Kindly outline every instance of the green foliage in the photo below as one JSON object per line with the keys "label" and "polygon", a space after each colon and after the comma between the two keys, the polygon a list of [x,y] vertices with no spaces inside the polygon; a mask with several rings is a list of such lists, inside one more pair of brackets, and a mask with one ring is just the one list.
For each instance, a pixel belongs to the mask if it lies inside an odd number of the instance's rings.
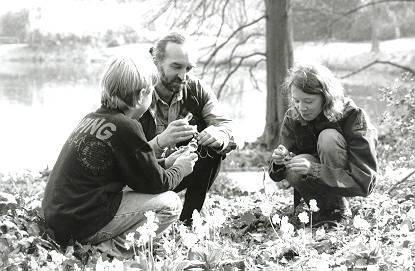
{"label": "green foliage", "polygon": [[383,129],[383,133],[379,138],[382,144],[380,146],[379,150],[381,158],[385,161],[390,161],[397,167],[402,167],[415,168],[415,80],[415,75],[406,74],[397,79],[392,86],[382,89],[383,98],[386,102],[386,111],[381,125]]}
{"label": "green foliage", "polygon": [[265,166],[267,166],[269,162],[269,158],[271,157],[271,151],[267,150],[266,146],[262,146],[261,144],[255,143],[248,143],[246,142],[242,148],[232,151],[223,162],[222,168],[229,171],[234,170],[250,170],[259,168]]}
{"label": "green foliage", "polygon": [[[392,199],[381,189],[376,190],[369,198],[352,198],[353,220],[346,222],[331,230],[305,228],[299,217],[291,212],[290,190],[272,190],[271,184],[262,184],[262,180],[250,180],[265,188],[253,193],[242,193],[228,178],[219,178],[208,197],[201,214],[194,217],[194,225],[191,229],[179,224],[164,233],[154,244],[153,258],[145,255],[150,251],[139,251],[134,259],[121,261],[109,258],[92,247],[78,244],[61,249],[44,233],[38,207],[46,181],[46,177],[34,177],[30,174],[22,174],[18,176],[1,176],[0,185],[9,193],[15,195],[17,204],[0,214],[0,269],[9,270],[120,270],[124,269],[161,270],[255,270],[259,269],[276,270],[288,269],[317,270],[344,270],[353,268],[361,270],[409,270],[414,266],[415,248],[415,205],[411,199],[406,200],[404,193],[398,193],[397,197]],[[394,180],[384,178],[383,182],[389,182]],[[414,193],[415,187],[409,192]]]}
{"label": "green foliage", "polygon": [[78,47],[84,45],[93,45],[97,43],[97,37],[90,35],[84,35],[80,36],[73,33],[43,33],[38,30],[34,30],[34,31],[30,33],[30,37],[29,44],[33,47],[38,48],[36,47],[51,48],[63,48],[70,49]]}

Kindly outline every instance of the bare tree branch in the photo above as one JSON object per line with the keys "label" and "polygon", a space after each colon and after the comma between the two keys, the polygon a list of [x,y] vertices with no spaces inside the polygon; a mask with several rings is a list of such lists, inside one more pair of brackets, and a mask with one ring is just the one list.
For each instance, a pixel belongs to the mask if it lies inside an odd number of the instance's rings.
{"label": "bare tree branch", "polygon": [[262,91],[261,90],[259,86],[258,81],[255,76],[253,72],[253,71],[261,62],[265,62],[266,60],[267,59],[263,58],[261,59],[260,59],[253,65],[249,68],[249,72],[251,81],[254,86],[254,88],[258,90],[258,91]]}
{"label": "bare tree branch", "polygon": [[[247,38],[242,41],[238,42],[232,49],[228,57],[225,62],[226,63],[228,64],[228,71],[231,69],[232,65],[232,60],[234,56],[234,54],[237,49],[240,45],[245,43],[248,38],[249,40],[249,35]],[[214,66],[215,73],[211,81],[211,86],[213,86],[215,84],[216,80],[217,72],[216,74],[217,68],[221,65],[216,65],[218,64],[212,66]],[[203,73],[205,70],[206,69],[203,69]],[[204,73],[201,74],[204,75]],[[206,65],[205,66],[206,68]]]}
{"label": "bare tree branch", "polygon": [[414,75],[415,75],[415,70],[412,69],[406,66],[401,65],[390,61],[374,60],[376,61],[371,62],[356,70],[352,72],[341,77],[339,78],[343,79],[347,78],[361,72],[366,69],[376,64],[385,64],[393,66],[404,70]]}
{"label": "bare tree branch", "polygon": [[409,179],[415,172],[415,170],[413,170],[413,171],[409,173],[409,174],[399,181],[393,185],[388,189],[387,194],[391,195],[389,194],[397,187],[401,184],[408,180],[409,180]]}
{"label": "bare tree branch", "polygon": [[223,6],[221,14],[221,24],[217,33],[216,36],[219,37],[222,31],[225,21],[225,11],[227,6],[229,2],[229,0],[226,0],[226,1]]}
{"label": "bare tree branch", "polygon": [[375,5],[384,3],[399,2],[414,2],[415,4],[415,0],[380,0],[376,1],[373,1],[356,7],[340,14],[340,17],[337,18],[330,23],[330,27],[331,26],[343,18],[356,12],[364,8]]}
{"label": "bare tree branch", "polygon": [[160,8],[158,13],[155,15],[154,16],[148,23],[149,25],[153,23],[158,19],[168,10],[172,3],[173,2],[177,2],[173,0],[168,0],[165,5],[161,8]]}
{"label": "bare tree branch", "polygon": [[265,18],[265,14],[264,16],[260,16],[260,17],[246,24],[239,27],[230,35],[229,35],[225,41],[215,48],[216,49],[212,52],[207,60],[204,65],[203,72],[201,73],[204,73],[206,68],[212,60],[214,56],[218,53],[218,51],[224,47],[237,33],[248,27],[257,23],[263,19]]}
{"label": "bare tree branch", "polygon": [[241,66],[245,60],[251,57],[261,55],[263,56],[264,54],[259,52],[255,52],[248,55],[242,56],[236,56],[233,58],[240,58],[240,59],[236,66],[232,67],[234,68],[228,72],[225,78],[219,87],[217,94],[217,98],[219,99],[224,88],[226,84],[230,78]]}

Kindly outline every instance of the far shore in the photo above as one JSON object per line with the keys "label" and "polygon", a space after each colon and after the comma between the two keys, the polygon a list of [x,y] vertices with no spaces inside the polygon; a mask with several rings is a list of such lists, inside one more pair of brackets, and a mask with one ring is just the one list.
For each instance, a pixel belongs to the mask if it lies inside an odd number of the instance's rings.
{"label": "far shore", "polygon": [[[376,53],[371,52],[370,42],[361,42],[357,43],[345,42],[316,42],[294,43],[294,55],[295,61],[318,61],[336,70],[356,70],[375,60],[390,61],[404,66],[411,67],[415,67],[415,38],[403,38],[394,40],[382,41],[380,44],[380,52]],[[0,60],[3,62],[38,62],[42,63],[53,62],[80,62],[91,63],[105,61],[108,57],[121,54],[126,55],[134,55],[138,51],[146,51],[150,48],[151,44],[147,43],[137,43],[124,45],[113,47],[102,48],[87,46],[79,47],[65,47],[65,46],[50,48],[32,48],[27,44],[0,44]],[[387,65],[374,65],[371,69],[382,71],[393,71],[398,68]],[[226,50],[218,54],[217,61],[226,57]],[[248,46],[247,50],[253,50],[252,46]],[[202,64],[204,57],[200,57]],[[201,55],[207,56],[202,51]]]}

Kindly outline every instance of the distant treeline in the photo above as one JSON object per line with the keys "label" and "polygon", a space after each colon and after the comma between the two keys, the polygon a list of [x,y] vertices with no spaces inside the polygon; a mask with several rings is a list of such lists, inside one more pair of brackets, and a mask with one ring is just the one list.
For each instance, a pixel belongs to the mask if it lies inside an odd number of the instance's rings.
{"label": "distant treeline", "polygon": [[[292,0],[292,10],[294,41],[314,41],[326,39],[341,41],[370,41],[375,30],[378,39],[384,40],[415,36],[415,1],[373,1],[350,0],[346,1],[342,0],[312,0],[308,1],[296,0]],[[378,4],[371,5],[372,1]]]}
{"label": "distant treeline", "polygon": [[[370,6],[360,9],[354,10],[362,4],[360,0],[345,1],[341,0],[326,0],[298,1],[294,0],[292,13],[294,41],[318,41],[322,40],[349,41],[366,41],[370,40],[375,30],[378,39],[382,40],[415,36],[415,3],[395,2]],[[90,35],[71,33],[45,33],[40,29],[35,29],[30,23],[30,10],[23,9],[19,11],[8,12],[0,16],[0,43],[28,43],[35,47],[40,46],[44,47],[84,45],[111,47],[126,44],[148,41],[149,37],[144,37],[142,29],[135,29],[130,26],[114,29],[105,29],[100,33]]]}

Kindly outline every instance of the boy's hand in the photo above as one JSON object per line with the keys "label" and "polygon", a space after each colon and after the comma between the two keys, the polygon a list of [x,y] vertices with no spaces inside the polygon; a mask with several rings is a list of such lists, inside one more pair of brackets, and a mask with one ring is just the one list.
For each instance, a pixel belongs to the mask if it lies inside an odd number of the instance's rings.
{"label": "boy's hand", "polygon": [[179,148],[179,149],[170,154],[165,160],[165,166],[166,168],[170,168],[175,162],[178,157],[186,151],[186,149],[184,148]]}
{"label": "boy's hand", "polygon": [[198,158],[197,154],[196,153],[192,153],[188,150],[187,150],[177,157],[177,158],[173,165],[179,165],[182,170],[183,176],[184,177],[190,174],[193,170],[194,165]]}

